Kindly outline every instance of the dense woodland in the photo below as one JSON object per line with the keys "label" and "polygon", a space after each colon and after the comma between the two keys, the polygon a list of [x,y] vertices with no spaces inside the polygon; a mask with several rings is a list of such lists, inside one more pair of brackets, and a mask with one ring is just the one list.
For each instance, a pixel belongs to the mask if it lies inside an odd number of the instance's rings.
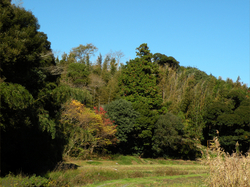
{"label": "dense woodland", "polygon": [[94,44],[78,45],[67,54],[65,52],[60,59],[54,57],[49,42],[45,33],[39,31],[39,25],[37,20],[31,12],[11,4],[9,0],[1,0],[0,5],[0,47],[1,77],[0,81],[1,109],[0,117],[1,137],[1,174],[4,175],[10,172],[42,173],[51,169],[65,157],[74,157],[82,159],[111,154],[135,155],[154,158],[160,157],[169,158],[195,159],[201,156],[200,145],[207,146],[207,142],[217,135],[222,146],[226,151],[231,152],[235,150],[235,144],[239,142],[239,149],[244,153],[248,151],[250,146],[250,88],[241,82],[239,77],[235,83],[232,79],[222,80],[193,67],[184,67],[173,57],[158,53],[152,54],[147,43],[141,44],[135,51],[137,57],[121,64],[123,53],[119,51],[103,55]]}

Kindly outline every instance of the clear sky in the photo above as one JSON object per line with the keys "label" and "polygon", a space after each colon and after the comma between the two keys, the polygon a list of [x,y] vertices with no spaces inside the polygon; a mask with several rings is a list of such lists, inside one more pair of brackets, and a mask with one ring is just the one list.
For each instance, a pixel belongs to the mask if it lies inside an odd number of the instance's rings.
{"label": "clear sky", "polygon": [[40,25],[40,31],[46,33],[50,42],[55,55],[60,57],[63,52],[69,53],[72,48],[89,43],[94,44],[98,49],[95,59],[100,52],[103,56],[111,51],[122,51],[125,56],[121,59],[124,64],[128,60],[136,57],[135,50],[141,43],[147,43],[152,53],[161,53],[168,56],[172,56],[179,61],[181,66],[191,66],[199,69],[218,78],[220,75],[224,81],[228,77],[235,81],[239,75],[242,82],[250,86],[250,74],[249,57],[250,51],[249,47],[250,43],[249,34],[250,17],[249,10],[250,9],[249,0],[70,0],[22,0],[22,7],[33,12],[37,18]]}

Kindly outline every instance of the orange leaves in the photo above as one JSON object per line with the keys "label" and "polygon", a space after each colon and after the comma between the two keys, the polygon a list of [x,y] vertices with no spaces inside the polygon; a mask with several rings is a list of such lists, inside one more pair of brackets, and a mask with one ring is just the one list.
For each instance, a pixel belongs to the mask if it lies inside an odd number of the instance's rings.
{"label": "orange leaves", "polygon": [[[93,152],[94,147],[102,147],[116,142],[117,140],[115,136],[116,131],[116,127],[110,119],[106,116],[106,112],[101,107],[99,111],[95,107],[95,112],[89,108],[87,108],[77,100],[70,100],[72,101],[64,105],[64,111],[62,112],[61,121],[64,124],[68,126],[68,131],[72,132],[65,132],[71,134],[69,138],[73,139],[78,136],[83,137],[80,133],[87,133],[89,137],[93,137],[90,139],[81,139],[73,142],[78,142],[78,144],[74,146],[83,147],[83,145],[88,145],[88,148],[92,150],[91,152]],[[74,130],[79,128],[83,130],[78,131]],[[76,134],[72,134],[73,131]]]}

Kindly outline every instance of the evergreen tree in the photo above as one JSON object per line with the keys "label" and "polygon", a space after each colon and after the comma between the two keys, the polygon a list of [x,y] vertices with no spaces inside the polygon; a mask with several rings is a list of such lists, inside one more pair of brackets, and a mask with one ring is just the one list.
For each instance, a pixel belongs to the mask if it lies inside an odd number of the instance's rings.
{"label": "evergreen tree", "polygon": [[250,141],[249,140],[250,133],[249,128],[250,120],[249,115],[250,117],[250,99],[246,97],[242,94],[239,88],[236,90],[232,90],[225,96],[230,100],[225,100],[215,101],[209,104],[207,108],[205,113],[204,118],[206,122],[206,127],[204,130],[204,132],[206,139],[211,140],[213,137],[218,136],[221,145],[226,151],[231,153],[235,148],[236,141],[238,142],[241,151],[246,152],[249,150]]}
{"label": "evergreen tree", "polygon": [[121,96],[127,100],[132,102],[134,107],[136,111],[140,113],[140,117],[136,121],[134,133],[134,139],[133,152],[140,155],[149,156],[151,151],[151,141],[153,134],[154,125],[157,119],[157,112],[161,107],[162,101],[162,97],[159,89],[157,85],[158,64],[151,62],[152,56],[148,47],[147,44],[141,44],[137,49],[136,53],[138,57],[126,63],[128,64],[122,68],[119,84],[121,88]]}
{"label": "evergreen tree", "polygon": [[136,49],[138,50],[137,55],[138,57],[133,60],[130,60],[124,68],[122,69],[122,73],[120,77],[119,84],[121,88],[121,95],[127,100],[132,102],[141,103],[146,103],[150,109],[160,109],[162,101],[162,97],[161,96],[160,91],[157,85],[157,80],[158,66],[151,62],[152,55],[147,45],[148,44],[142,44]]}
{"label": "evergreen tree", "polygon": [[132,146],[133,154],[135,154],[146,157],[151,157],[153,156],[152,147],[152,139],[154,135],[155,124],[157,121],[159,116],[157,111],[155,110],[150,110],[149,106],[148,104],[140,103],[133,103],[133,108],[140,114],[138,118],[136,120],[134,129],[133,134],[133,140],[134,144]]}
{"label": "evergreen tree", "polygon": [[156,126],[153,139],[153,151],[154,149],[156,155],[158,156],[162,156],[166,157],[167,156],[179,156],[180,158],[180,154],[178,154],[178,152],[180,153],[180,149],[182,142],[183,136],[182,138],[184,131],[183,133],[184,126],[180,118],[170,113],[167,113],[167,114],[160,116],[156,124],[154,125]]}
{"label": "evergreen tree", "polygon": [[53,97],[53,92],[57,86],[57,80],[58,76],[52,75],[47,68],[55,66],[54,56],[52,54],[49,41],[44,33],[38,32],[39,26],[37,20],[30,12],[10,4],[9,0],[4,0],[0,2],[0,41],[1,81],[0,85],[1,107],[1,141],[5,142],[2,146],[1,154],[2,164],[1,170],[3,174],[20,170],[25,173],[34,173],[42,172],[54,166],[61,158],[62,146],[64,142],[60,133],[60,127],[56,125],[59,118],[59,112],[61,101],[57,102]]}
{"label": "evergreen tree", "polygon": [[67,78],[68,78],[73,82],[74,86],[79,87],[86,87],[90,82],[89,73],[90,75],[89,69],[88,71],[88,66],[84,64],[78,63],[72,63],[68,65],[67,72]]}
{"label": "evergreen tree", "polygon": [[154,62],[155,62],[160,65],[163,66],[164,66],[168,65],[169,67],[176,68],[176,69],[180,67],[179,64],[179,62],[174,58],[170,56],[170,57],[167,56],[163,54],[157,53],[156,52],[153,56],[153,58]]}

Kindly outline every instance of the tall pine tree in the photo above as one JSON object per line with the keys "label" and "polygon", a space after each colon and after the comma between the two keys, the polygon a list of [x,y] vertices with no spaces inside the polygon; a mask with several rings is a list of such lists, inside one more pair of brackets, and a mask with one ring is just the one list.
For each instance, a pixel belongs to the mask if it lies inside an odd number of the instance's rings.
{"label": "tall pine tree", "polygon": [[150,109],[158,109],[161,107],[162,99],[159,88],[158,89],[157,82],[158,66],[151,61],[152,55],[146,43],[140,45],[137,49],[137,53],[136,53],[138,57],[128,62],[127,63],[122,70],[122,73],[120,77],[119,84],[121,87],[121,95],[125,97],[125,99],[132,102],[148,104]]}
{"label": "tall pine tree", "polygon": [[136,121],[134,127],[133,135],[133,139],[134,144],[132,148],[135,154],[146,156],[151,156],[152,139],[154,130],[154,126],[157,120],[157,112],[161,107],[162,101],[162,97],[159,89],[157,85],[158,65],[151,61],[152,55],[146,43],[139,45],[136,53],[138,57],[133,60],[131,60],[123,67],[120,78],[119,83],[121,90],[121,96],[125,99],[132,102],[135,110],[140,113],[140,117]]}

